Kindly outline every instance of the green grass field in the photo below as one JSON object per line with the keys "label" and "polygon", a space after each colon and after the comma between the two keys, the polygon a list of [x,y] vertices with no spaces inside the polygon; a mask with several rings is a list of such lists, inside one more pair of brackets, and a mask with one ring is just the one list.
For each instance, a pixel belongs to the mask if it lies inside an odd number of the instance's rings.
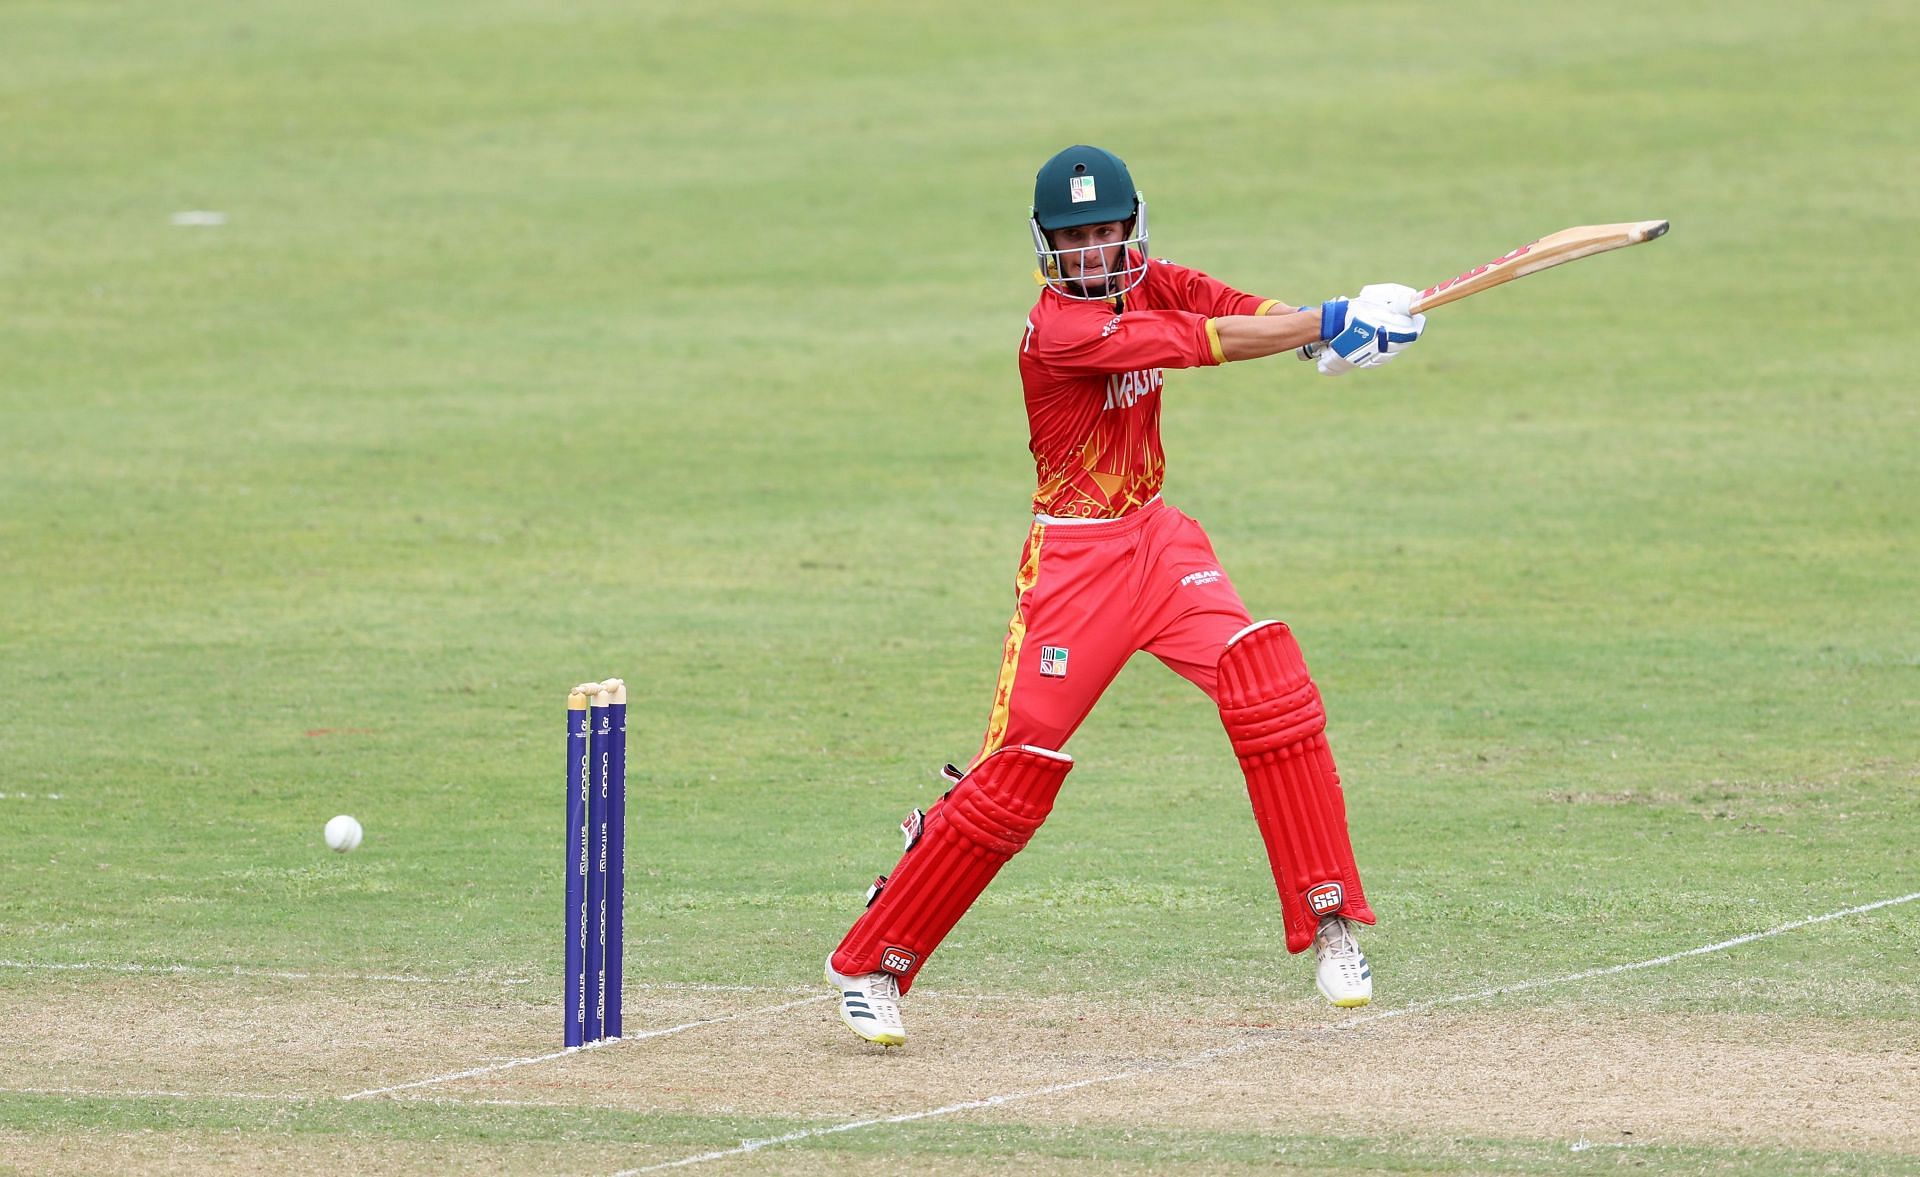
{"label": "green grass field", "polygon": [[[1393,4],[917,11],[885,4],[165,3],[16,0],[0,10],[0,1026],[0,1172],[619,1171],[704,1157],[690,1172],[1920,1172],[1920,901],[1920,868],[1920,341],[1898,297],[1917,267],[1920,17],[1907,5]],[[1151,201],[1154,250],[1256,293],[1302,303],[1389,279],[1423,286],[1561,226],[1667,216],[1672,235],[1437,311],[1424,344],[1389,370],[1329,382],[1285,357],[1167,379],[1168,499],[1203,521],[1251,609],[1291,623],[1322,683],[1371,899],[1376,1001],[1360,1018],[1327,1008],[1285,942],[1244,788],[1210,704],[1150,658],[1132,665],[1069,747],[1080,762],[1051,820],[955,932],[906,1004],[911,1043],[885,1056],[844,1035],[817,969],[898,847],[894,823],[979,743],[1033,482],[1014,359],[1032,288],[1024,211],[1039,162],[1082,140],[1119,151]],[[559,1045],[563,693],[610,673],[633,683],[628,1031],[704,1027],[506,1068]],[[344,811],[367,828],[357,853],[328,853],[319,828]]]}

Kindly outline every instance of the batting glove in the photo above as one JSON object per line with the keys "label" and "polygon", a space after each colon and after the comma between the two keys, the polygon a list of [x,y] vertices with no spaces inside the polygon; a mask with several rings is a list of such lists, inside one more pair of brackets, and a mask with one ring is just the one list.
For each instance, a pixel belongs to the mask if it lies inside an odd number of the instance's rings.
{"label": "batting glove", "polygon": [[1425,316],[1407,314],[1414,293],[1411,288],[1394,284],[1369,285],[1354,299],[1336,298],[1322,304],[1321,336],[1326,346],[1318,358],[1318,370],[1325,375],[1339,375],[1364,367],[1379,367],[1419,339],[1425,327]]}

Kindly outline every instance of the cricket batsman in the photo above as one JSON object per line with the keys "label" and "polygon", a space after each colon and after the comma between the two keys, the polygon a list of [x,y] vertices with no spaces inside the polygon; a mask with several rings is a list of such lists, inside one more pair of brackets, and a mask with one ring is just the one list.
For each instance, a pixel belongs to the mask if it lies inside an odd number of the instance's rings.
{"label": "cricket batsman", "polygon": [[1164,371],[1281,355],[1324,343],[1317,370],[1330,376],[1383,365],[1420,338],[1426,321],[1409,313],[1415,290],[1385,283],[1305,308],[1242,293],[1199,271],[1149,256],[1147,208],[1124,163],[1110,151],[1079,144],[1053,155],[1036,176],[1030,224],[1042,288],[1020,336],[1018,357],[1037,475],[1032,521],[1016,573],[1017,600],[983,742],[965,773],[949,768],[950,790],[926,812],[907,816],[905,855],[870,891],[866,909],[825,964],[826,981],[839,991],[841,1020],[861,1039],[891,1047],[906,1041],[898,1003],[935,949],[1008,860],[1028,843],[1047,816],[1073,761],[1062,749],[1132,653],[1149,651],[1212,698],[1241,767],[1277,887],[1290,953],[1315,950],[1317,988],[1337,1007],[1357,1007],[1371,1000],[1371,972],[1355,936],[1356,923],[1374,924],[1349,840],[1342,790],[1324,732],[1325,710],[1297,643],[1285,623],[1252,619],[1198,523],[1161,499],[1165,460],[1159,431]]}

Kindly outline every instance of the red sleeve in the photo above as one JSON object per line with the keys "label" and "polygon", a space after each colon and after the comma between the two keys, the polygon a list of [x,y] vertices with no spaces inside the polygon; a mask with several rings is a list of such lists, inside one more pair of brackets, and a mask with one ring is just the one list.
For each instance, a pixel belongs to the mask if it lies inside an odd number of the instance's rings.
{"label": "red sleeve", "polygon": [[1051,369],[1068,374],[1124,373],[1151,368],[1186,368],[1219,364],[1223,359],[1209,316],[1178,310],[1130,310],[1117,315],[1107,303],[1068,304],[1038,318],[1028,348],[1033,358]]}
{"label": "red sleeve", "polygon": [[1149,272],[1166,283],[1166,302],[1190,312],[1207,316],[1252,315],[1260,313],[1275,301],[1244,293],[1233,288],[1203,272],[1155,258]]}

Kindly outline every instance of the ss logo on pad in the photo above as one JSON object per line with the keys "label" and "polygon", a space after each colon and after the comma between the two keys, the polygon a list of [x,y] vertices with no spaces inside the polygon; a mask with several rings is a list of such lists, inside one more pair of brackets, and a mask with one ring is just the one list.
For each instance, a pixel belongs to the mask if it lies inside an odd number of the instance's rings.
{"label": "ss logo on pad", "polygon": [[1310,909],[1316,914],[1323,915],[1340,909],[1344,904],[1344,889],[1338,882],[1327,882],[1311,888],[1305,896]]}

